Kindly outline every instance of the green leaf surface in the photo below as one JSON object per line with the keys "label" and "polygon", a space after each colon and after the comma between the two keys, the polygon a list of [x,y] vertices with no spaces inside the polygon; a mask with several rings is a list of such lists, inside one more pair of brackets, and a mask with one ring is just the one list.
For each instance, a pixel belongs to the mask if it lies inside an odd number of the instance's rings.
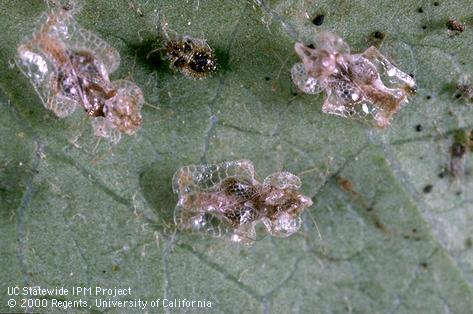
{"label": "green leaf surface", "polygon": [[[429,2],[397,1],[301,1],[297,0],[247,1],[192,0],[184,1],[87,1],[80,2],[79,24],[95,32],[120,51],[122,62],[112,79],[131,77],[142,89],[149,106],[143,107],[143,128],[135,137],[125,136],[117,146],[95,139],[86,116],[79,109],[67,119],[59,119],[43,107],[29,82],[11,62],[23,37],[30,35],[38,17],[48,7],[41,1],[1,1],[0,94],[0,201],[1,227],[0,312],[25,312],[19,305],[23,296],[7,296],[7,286],[132,288],[132,296],[47,296],[40,299],[86,300],[92,309],[73,308],[68,311],[143,312],[137,308],[95,308],[95,299],[148,300],[147,312],[249,312],[282,313],[294,312],[467,313],[473,308],[473,186],[471,153],[466,155],[461,176],[446,175],[454,131],[473,129],[473,106],[454,98],[455,86],[462,74],[473,73],[472,30],[473,5],[467,0]],[[171,190],[171,176],[180,166],[239,159],[252,159],[260,178],[282,169],[301,175],[303,192],[313,198],[314,204],[303,216],[303,231],[285,239],[266,237],[249,248],[230,244],[222,239],[175,232],[171,217],[178,197]],[[415,76],[419,88],[416,97],[397,114],[389,130],[378,130],[357,121],[321,114],[322,96],[305,95],[295,89],[289,75],[290,68],[298,59],[293,50],[295,40],[308,40],[321,29],[335,32],[345,39],[354,52],[360,52],[376,41],[382,52],[402,70]],[[162,24],[167,22],[170,33],[206,38],[218,57],[219,70],[206,80],[191,80],[170,69],[166,60],[148,52],[162,47]],[[149,301],[163,299],[211,300],[212,308],[149,308]],[[466,30],[456,35],[446,30],[446,22],[450,17],[466,23]],[[318,14],[326,15],[323,24],[317,27],[310,21]],[[50,307],[29,309],[36,312],[60,312],[65,310]],[[380,43],[372,35],[376,30],[387,34]],[[19,304],[9,309],[7,301],[13,297]]]}

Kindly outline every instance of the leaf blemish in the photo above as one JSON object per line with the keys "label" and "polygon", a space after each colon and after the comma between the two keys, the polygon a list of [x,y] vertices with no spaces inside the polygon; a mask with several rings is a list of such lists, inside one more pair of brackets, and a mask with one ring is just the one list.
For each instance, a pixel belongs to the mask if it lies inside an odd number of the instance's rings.
{"label": "leaf blemish", "polygon": [[373,35],[376,39],[380,39],[381,40],[385,38],[385,33],[384,33],[380,31],[375,31],[373,34]]}
{"label": "leaf blemish", "polygon": [[433,185],[429,184],[430,185],[426,185],[423,189],[423,192],[427,194],[431,192],[433,188]]}
{"label": "leaf blemish", "polygon": [[465,248],[470,249],[473,247],[473,239],[470,237],[469,237],[465,239]]}
{"label": "leaf blemish", "polygon": [[375,227],[384,233],[388,233],[388,229],[387,228],[381,221],[378,216],[379,215],[372,214],[371,217],[373,223]]}
{"label": "leaf blemish", "polygon": [[317,26],[319,26],[323,24],[325,17],[325,15],[323,14],[318,14],[317,17],[316,15],[312,21],[313,24]]}

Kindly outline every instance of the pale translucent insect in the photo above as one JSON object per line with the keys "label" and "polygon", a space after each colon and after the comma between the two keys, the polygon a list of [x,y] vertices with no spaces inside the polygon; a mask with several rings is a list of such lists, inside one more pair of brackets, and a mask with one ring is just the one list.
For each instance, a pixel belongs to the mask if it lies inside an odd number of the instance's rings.
{"label": "pale translucent insect", "polygon": [[295,50],[302,62],[294,65],[291,70],[292,80],[299,89],[308,94],[316,94],[324,91],[325,97],[322,112],[347,117],[365,118],[373,117],[376,125],[383,128],[389,126],[393,116],[403,104],[408,103],[408,97],[416,92],[416,84],[412,77],[398,69],[390,62],[373,45],[361,54],[351,54],[348,46],[340,37],[331,33],[324,32],[318,34],[315,39],[316,47],[307,46],[299,42],[295,44]]}
{"label": "pale translucent insect", "polygon": [[[111,82],[108,75],[118,68],[120,61],[119,53],[107,43],[96,35],[77,24],[71,12],[63,9],[57,9],[43,14],[37,24],[31,37],[25,39],[17,49],[16,63],[23,73],[28,77],[44,106],[61,118],[68,116],[80,105],[93,119],[94,133],[99,136],[108,137],[115,143],[120,139],[120,133],[133,134],[139,129],[141,122],[140,108],[144,102],[141,90],[133,83],[128,81],[121,81]],[[109,121],[105,123],[100,120]]]}
{"label": "pale translucent insect", "polygon": [[179,229],[229,236],[231,241],[252,244],[256,238],[256,226],[261,223],[269,234],[279,237],[286,237],[298,231],[301,225],[301,214],[304,209],[312,205],[312,200],[298,191],[302,184],[298,177],[288,172],[278,172],[268,176],[263,182],[257,181],[253,164],[247,160],[238,160],[212,165],[192,165],[183,167],[176,172],[173,178],[173,191],[178,194],[179,199],[175,212],[175,222]]}

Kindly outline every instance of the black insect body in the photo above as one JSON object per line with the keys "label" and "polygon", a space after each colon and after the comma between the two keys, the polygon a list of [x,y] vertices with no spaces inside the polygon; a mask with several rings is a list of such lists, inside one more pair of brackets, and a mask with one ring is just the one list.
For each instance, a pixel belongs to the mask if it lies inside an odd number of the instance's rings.
{"label": "black insect body", "polygon": [[186,76],[202,79],[208,76],[216,70],[216,61],[214,53],[205,40],[201,39],[197,39],[185,36],[181,39],[173,40],[169,40],[166,44],[166,48],[167,56],[171,62],[172,67],[177,69]]}

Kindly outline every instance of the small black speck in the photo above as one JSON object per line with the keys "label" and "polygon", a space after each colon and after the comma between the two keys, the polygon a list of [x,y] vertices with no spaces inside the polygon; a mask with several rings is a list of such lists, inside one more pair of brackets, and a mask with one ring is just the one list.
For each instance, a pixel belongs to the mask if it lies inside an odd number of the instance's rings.
{"label": "small black speck", "polygon": [[417,10],[418,13],[423,13],[424,12],[422,7],[419,7]]}
{"label": "small black speck", "polygon": [[435,6],[439,6],[439,2],[436,1],[432,4]]}
{"label": "small black speck", "polygon": [[463,193],[461,191],[457,191],[455,194],[458,196],[459,196]]}
{"label": "small black speck", "polygon": [[101,272],[105,274],[106,272],[106,270],[104,270]]}
{"label": "small black speck", "polygon": [[369,207],[365,209],[367,210],[365,211],[370,212],[374,210],[374,208],[373,207]]}
{"label": "small black speck", "polygon": [[427,29],[427,26],[423,25],[425,26],[422,26],[422,29],[425,29],[423,30]]}
{"label": "small black speck", "polygon": [[418,132],[420,132],[424,129],[423,128],[421,124],[419,124],[415,126],[415,130]]}
{"label": "small black speck", "polygon": [[299,94],[297,93],[292,93],[293,96],[297,96]]}
{"label": "small black speck", "polygon": [[417,231],[416,228],[413,228],[412,231],[414,233],[418,232]]}
{"label": "small black speck", "polygon": [[431,99],[431,96],[429,95],[425,97],[427,98],[425,99]]}
{"label": "small black speck", "polygon": [[267,81],[268,81],[272,78],[268,77],[263,78]]}
{"label": "small black speck", "polygon": [[434,186],[430,184],[428,185],[427,185],[423,188],[423,192],[426,193],[430,193],[432,191],[433,187]]}
{"label": "small black speck", "polygon": [[457,99],[461,98],[462,95],[460,94],[456,94],[454,97]]}
{"label": "small black speck", "polygon": [[379,31],[375,31],[373,34],[373,35],[376,39],[380,39],[380,40],[384,39],[385,35],[383,32]]}
{"label": "small black speck", "polygon": [[443,171],[439,173],[438,176],[440,178],[444,178],[446,174],[445,171]]}
{"label": "small black speck", "polygon": [[420,264],[423,268],[427,268],[428,267],[428,263],[427,262],[423,262]]}
{"label": "small black speck", "polygon": [[315,48],[314,44],[310,44],[306,46],[311,49],[315,49]]}
{"label": "small black speck", "polygon": [[312,21],[313,24],[317,26],[319,26],[323,24],[325,17],[325,15],[321,14],[320,14],[316,16]]}

